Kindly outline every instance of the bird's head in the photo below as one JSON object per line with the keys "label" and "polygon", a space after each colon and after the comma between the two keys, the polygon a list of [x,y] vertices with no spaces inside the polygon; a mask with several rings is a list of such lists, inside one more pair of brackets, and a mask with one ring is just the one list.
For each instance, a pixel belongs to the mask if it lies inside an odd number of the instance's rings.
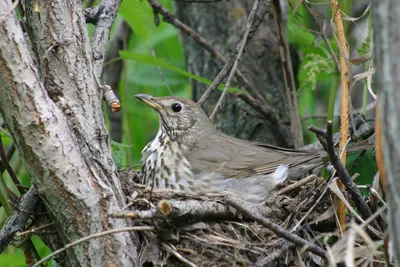
{"label": "bird's head", "polygon": [[215,128],[209,120],[207,115],[200,105],[190,100],[173,96],[159,97],[155,97],[145,94],[138,94],[134,96],[157,111],[160,121],[160,130],[169,136],[171,140],[174,140],[180,142],[184,142],[188,136],[194,136],[207,132],[211,133],[215,131]]}

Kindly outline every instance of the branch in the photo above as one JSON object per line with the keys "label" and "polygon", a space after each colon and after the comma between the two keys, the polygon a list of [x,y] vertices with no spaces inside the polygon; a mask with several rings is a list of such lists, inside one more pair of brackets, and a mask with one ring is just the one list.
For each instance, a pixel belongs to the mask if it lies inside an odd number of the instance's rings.
{"label": "branch", "polygon": [[[120,20],[109,43],[109,48],[107,52],[105,60],[106,64],[104,66],[102,76],[106,84],[108,84],[112,89],[114,93],[118,96],[118,86],[120,79],[122,73],[124,68],[124,60],[118,60],[108,63],[106,63],[112,60],[119,58],[119,51],[124,50],[130,35],[131,35],[132,31],[128,24],[124,20]],[[114,112],[109,113],[111,126],[111,135],[112,139],[118,142],[122,142],[122,112],[118,113]],[[128,132],[128,136],[130,136]]]}
{"label": "branch", "polygon": [[14,212],[6,221],[0,231],[0,255],[12,240],[15,233],[25,230],[25,225],[30,217],[31,217],[40,200],[39,196],[38,196],[34,187],[31,187],[26,194],[23,195],[19,204],[17,208]]}
{"label": "branch", "polygon": [[279,0],[274,0],[273,4],[275,12],[274,11],[274,16],[278,31],[278,36],[280,48],[280,52],[282,67],[286,90],[286,94],[290,120],[290,125],[291,135],[293,139],[294,148],[298,149],[304,145],[302,130],[298,109],[297,98],[297,93],[293,70],[290,53],[289,47],[288,43],[286,39],[286,32],[285,28],[286,26],[283,20],[282,15],[281,5]]}
{"label": "branch", "polygon": [[[237,54],[238,50],[234,51],[231,55],[229,60],[227,59],[218,51],[198,34],[193,29],[182,22],[174,16],[164,7],[160,3],[155,0],[147,0],[152,7],[156,16],[156,22],[159,14],[163,15],[163,21],[164,21],[173,25],[193,38],[196,42],[217,59],[221,61],[224,65],[222,69],[213,82],[205,92],[202,96],[198,102],[201,106],[209,96],[218,86],[226,76],[232,67]],[[263,18],[269,9],[269,5],[271,0],[263,0],[264,4],[260,7],[259,11],[256,16],[255,22],[250,30],[249,36],[248,40],[250,40],[259,26]],[[252,95],[258,99],[264,99],[260,93],[258,89],[252,87],[239,68],[237,72],[237,77],[239,81]],[[267,105],[264,100],[264,105]]]}
{"label": "branch", "polygon": [[237,52],[233,65],[230,71],[230,73],[226,82],[222,93],[219,98],[210,116],[211,121],[213,119],[223,100],[226,94],[233,77],[238,66],[239,61],[243,54],[244,49],[246,46],[250,31],[253,27],[255,20],[254,21],[255,14],[259,4],[259,0],[255,0],[253,6],[253,7],[248,17],[244,34],[243,35],[242,39],[237,46],[236,50]]}
{"label": "branch", "polygon": [[112,212],[109,216],[113,218],[131,218],[137,220],[149,220],[160,219],[164,220],[167,219],[171,221],[187,223],[189,221],[192,223],[201,221],[218,220],[233,220],[237,217],[235,211],[228,206],[216,201],[185,200],[162,200],[158,202],[157,207],[146,210],[124,211]]}
{"label": "branch", "polygon": [[304,247],[305,249],[310,251],[326,259],[326,251],[320,247],[315,245],[296,235],[290,232],[279,225],[276,224],[264,217],[251,206],[233,196],[227,196],[226,203],[232,206],[242,213],[247,217],[255,221],[274,232],[277,236],[281,237],[291,242],[300,247]]}
{"label": "branch", "polygon": [[[334,145],[332,134],[332,121],[327,121],[327,129],[326,131],[319,129],[315,127],[309,127],[309,130],[324,138],[326,140],[327,152],[331,163],[335,169],[341,181],[349,192],[351,196],[362,216],[364,220],[365,219],[369,218],[372,214],[371,210],[365,201],[359,190],[357,186],[353,181],[351,177],[337,155],[335,150]],[[381,229],[379,227],[375,226],[377,229]]]}
{"label": "branch", "polygon": [[95,28],[92,36],[91,43],[92,56],[95,78],[99,79],[102,72],[105,55],[108,42],[111,30],[111,27],[114,22],[116,16],[120,5],[122,0],[102,0],[98,6],[93,8],[97,10],[96,17],[97,19]]}
{"label": "branch", "polygon": [[[226,62],[222,69],[213,82],[206,90],[198,101],[201,106],[215,90],[225,77],[228,72],[232,67],[234,63],[231,58],[236,58],[238,53],[239,53],[240,43],[239,43],[235,51],[231,54],[230,58],[230,62]],[[253,36],[258,29],[264,17],[270,9],[270,4],[272,0],[263,0],[263,5],[261,5],[257,13],[249,33],[248,40],[246,41],[250,41]],[[249,83],[239,70],[238,72],[239,76],[241,82],[246,85],[249,92],[255,98],[261,101],[263,105],[268,106],[264,98],[259,91],[252,88]],[[271,109],[270,106],[266,108]]]}

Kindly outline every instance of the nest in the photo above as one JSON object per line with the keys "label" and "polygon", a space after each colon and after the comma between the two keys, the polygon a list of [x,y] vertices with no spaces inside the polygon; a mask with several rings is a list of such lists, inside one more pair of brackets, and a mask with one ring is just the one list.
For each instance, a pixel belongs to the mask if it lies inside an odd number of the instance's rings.
{"label": "nest", "polygon": [[[362,232],[371,238],[366,240],[350,233],[343,236],[338,234],[335,213],[335,205],[325,180],[314,175],[296,182],[288,181],[272,193],[263,206],[244,206],[238,209],[229,204],[227,197],[235,199],[233,195],[219,194],[196,195],[146,187],[137,183],[139,173],[132,170],[126,170],[119,173],[128,205],[127,210],[110,215],[116,217],[132,218],[134,226],[153,226],[152,231],[138,232],[140,243],[140,263],[145,266],[229,266],[326,266],[342,262],[348,257],[348,245],[359,244],[351,250],[354,262],[362,265],[374,261],[379,267],[379,262],[383,257],[382,251],[378,249],[383,243],[382,229],[372,234],[366,230]],[[275,234],[273,230],[255,221],[252,214],[260,214],[271,222],[284,228],[289,234],[302,239],[314,245],[329,250],[326,257],[320,256],[304,247],[298,246]],[[353,243],[348,242],[352,238]]]}

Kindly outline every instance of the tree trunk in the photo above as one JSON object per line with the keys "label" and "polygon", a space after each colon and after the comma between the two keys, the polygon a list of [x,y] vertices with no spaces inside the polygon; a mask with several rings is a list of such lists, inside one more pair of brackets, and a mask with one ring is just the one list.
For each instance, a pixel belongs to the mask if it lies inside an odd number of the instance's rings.
{"label": "tree trunk", "polygon": [[[120,210],[124,204],[123,194],[117,177],[110,147],[110,139],[105,126],[103,110],[102,92],[98,83],[104,55],[95,50],[101,49],[101,45],[91,48],[81,1],[25,1],[26,28],[29,38],[24,33],[22,27],[14,12],[10,12],[0,23],[0,111],[29,173],[33,184],[46,206],[53,220],[55,232],[63,244],[67,244],[80,238],[109,229],[127,226],[124,220],[108,219],[108,213],[114,210]],[[137,251],[129,233],[120,233],[88,241],[67,251],[68,259],[67,266],[131,266],[137,264]],[[12,0],[0,1],[0,15],[12,9]],[[111,9],[116,15],[119,5],[119,1],[113,1]],[[102,37],[107,41],[110,33],[106,31]]]}
{"label": "tree trunk", "polygon": [[[280,49],[277,34],[277,28],[270,11],[264,19],[260,27],[246,47],[245,52],[240,61],[239,68],[244,74],[251,86],[260,92],[270,107],[275,108],[280,118],[280,128],[266,120],[260,113],[234,95],[228,94],[216,116],[216,122],[217,128],[226,133],[239,138],[260,141],[287,147],[294,146],[289,129],[290,121],[287,106],[286,95],[280,56]],[[243,35],[248,16],[254,1],[232,0],[205,4],[195,3],[176,2],[177,16],[185,23],[191,27],[226,57],[233,51]],[[213,80],[222,68],[222,63],[201,47],[189,36],[182,34],[185,56],[189,71],[197,75]],[[199,82],[192,80],[193,99],[198,100],[207,87]],[[207,112],[211,113],[220,95],[219,90],[211,95],[209,99],[203,106]]]}
{"label": "tree trunk", "polygon": [[400,1],[388,1],[374,0],[373,14],[374,44],[374,49],[376,61],[377,75],[377,88],[380,90],[379,95],[379,107],[380,118],[376,118],[382,121],[382,150],[384,158],[387,185],[389,212],[389,221],[390,239],[393,245],[392,249],[395,263],[400,264],[400,219],[399,215],[400,197],[400,181],[399,177],[400,169],[400,144],[399,140],[400,132],[399,124],[400,110],[400,92],[399,88],[400,80],[400,48],[398,41],[400,38]]}

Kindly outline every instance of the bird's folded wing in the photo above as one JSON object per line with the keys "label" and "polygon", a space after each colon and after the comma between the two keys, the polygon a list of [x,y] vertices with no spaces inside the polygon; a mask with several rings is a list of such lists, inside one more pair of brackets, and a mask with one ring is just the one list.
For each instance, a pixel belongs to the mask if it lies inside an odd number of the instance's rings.
{"label": "bird's folded wing", "polygon": [[287,149],[280,149],[273,148],[267,145],[263,146],[259,143],[251,142],[238,139],[223,134],[219,134],[202,142],[196,142],[196,145],[190,151],[187,156],[194,174],[205,172],[217,172],[222,174],[226,177],[246,177],[257,174],[269,174],[274,172],[280,165],[286,165],[290,167],[321,158],[320,153],[304,151],[299,151]]}

